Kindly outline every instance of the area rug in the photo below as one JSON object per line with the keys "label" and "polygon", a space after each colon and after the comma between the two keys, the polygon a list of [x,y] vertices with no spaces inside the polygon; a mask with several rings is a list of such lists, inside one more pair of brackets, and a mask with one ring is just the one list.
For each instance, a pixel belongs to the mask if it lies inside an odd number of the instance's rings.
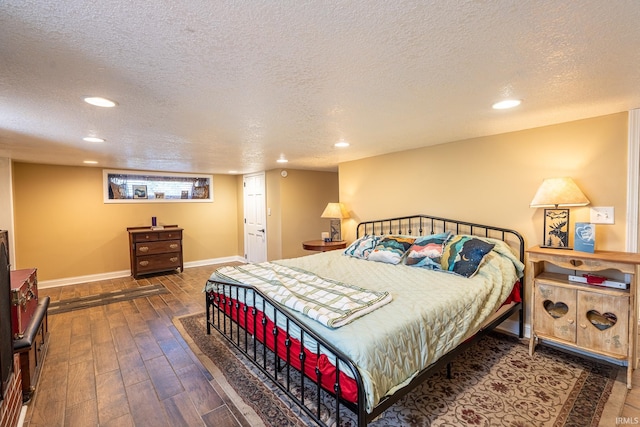
{"label": "area rug", "polygon": [[[515,338],[496,333],[484,337],[454,360],[452,379],[447,379],[445,370],[436,374],[395,404],[369,425],[373,427],[390,426],[441,426],[578,427],[615,426],[615,418],[620,414],[626,394],[625,368],[573,355],[545,346],[538,346],[533,357],[529,356],[527,346]],[[314,425],[282,392],[269,381],[214,330],[210,336],[206,335],[205,313],[177,318],[174,322],[194,351],[207,367],[223,375],[242,412],[254,418],[252,425],[263,425],[276,427]],[[355,417],[346,409],[341,416],[341,427],[355,426]],[[329,413],[331,407],[327,401],[322,413]]]}
{"label": "area rug", "polygon": [[52,315],[86,308],[93,307],[150,296],[164,294],[170,291],[160,284],[153,284],[155,285],[142,286],[103,293],[75,298],[66,299],[57,301],[52,301],[49,306],[48,314]]}

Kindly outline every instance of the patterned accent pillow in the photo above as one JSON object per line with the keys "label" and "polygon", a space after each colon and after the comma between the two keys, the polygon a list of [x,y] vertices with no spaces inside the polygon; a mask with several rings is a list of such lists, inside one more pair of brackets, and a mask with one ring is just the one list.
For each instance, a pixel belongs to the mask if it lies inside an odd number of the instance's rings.
{"label": "patterned accent pillow", "polygon": [[454,236],[445,244],[441,264],[443,269],[468,278],[473,277],[478,270],[485,256],[492,250],[495,245],[488,242],[472,236],[461,235]]}
{"label": "patterned accent pillow", "polygon": [[392,264],[397,264],[401,261],[402,257],[408,250],[415,240],[414,238],[395,236],[387,236],[382,238],[373,251],[369,255],[368,260],[382,262]]}
{"label": "patterned accent pillow", "polygon": [[404,260],[404,263],[409,266],[421,267],[434,270],[441,270],[442,267],[440,263],[444,248],[444,246],[451,236],[451,232],[446,232],[432,235],[418,237],[410,248]]}
{"label": "patterned accent pillow", "polygon": [[350,246],[345,249],[344,254],[353,257],[362,259],[366,259],[376,246],[380,240],[380,236],[370,235],[366,235],[353,242]]}

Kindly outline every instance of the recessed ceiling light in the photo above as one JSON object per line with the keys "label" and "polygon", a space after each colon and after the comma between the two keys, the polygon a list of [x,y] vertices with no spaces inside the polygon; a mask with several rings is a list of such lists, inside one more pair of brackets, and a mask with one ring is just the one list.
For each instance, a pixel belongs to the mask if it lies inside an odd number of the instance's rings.
{"label": "recessed ceiling light", "polygon": [[94,164],[98,164],[98,162],[94,160],[86,160],[82,162],[85,164],[89,164],[93,165]]}
{"label": "recessed ceiling light", "polygon": [[333,145],[336,147],[341,148],[349,147],[350,144],[347,142],[343,140],[341,140]]}
{"label": "recessed ceiling light", "polygon": [[99,143],[105,142],[105,139],[96,137],[85,137],[82,139],[86,142]]}
{"label": "recessed ceiling light", "polygon": [[114,107],[118,104],[117,103],[111,100],[105,98],[99,97],[86,97],[85,96],[84,101],[92,105],[100,107]]}
{"label": "recessed ceiling light", "polygon": [[279,158],[277,161],[277,163],[287,163],[288,161],[287,159],[283,158]]}
{"label": "recessed ceiling light", "polygon": [[522,101],[517,99],[510,99],[494,103],[492,106],[493,109],[507,109],[516,107],[520,105]]}
{"label": "recessed ceiling light", "polygon": [[239,172],[235,170],[229,170],[228,173],[231,174],[236,174]]}

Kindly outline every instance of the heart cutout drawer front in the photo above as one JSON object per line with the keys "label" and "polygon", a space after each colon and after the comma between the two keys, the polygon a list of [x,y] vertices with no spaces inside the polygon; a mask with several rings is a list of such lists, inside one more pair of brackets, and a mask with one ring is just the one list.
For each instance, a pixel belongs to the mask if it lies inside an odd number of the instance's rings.
{"label": "heart cutout drawer front", "polygon": [[586,315],[591,324],[599,330],[603,331],[612,327],[617,323],[617,317],[615,314],[608,312],[602,314],[595,310],[589,310]]}
{"label": "heart cutout drawer front", "polygon": [[557,319],[562,317],[568,313],[568,307],[565,303],[561,302],[554,302],[550,300],[545,300],[543,303],[544,308],[551,317]]}

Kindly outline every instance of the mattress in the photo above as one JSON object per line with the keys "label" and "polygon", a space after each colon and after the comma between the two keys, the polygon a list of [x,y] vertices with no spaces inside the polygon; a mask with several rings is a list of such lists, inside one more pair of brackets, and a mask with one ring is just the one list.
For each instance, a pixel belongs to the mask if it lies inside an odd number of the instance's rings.
{"label": "mattress", "polygon": [[[298,312],[283,309],[345,354],[353,361],[362,377],[366,393],[366,404],[368,413],[386,395],[391,394],[405,385],[419,372],[478,331],[485,319],[495,312],[509,296],[514,285],[523,275],[523,265],[503,242],[496,241],[496,247],[487,256],[477,274],[469,279],[449,273],[408,266],[403,264],[393,265],[346,256],[340,251],[332,251],[275,262],[291,267],[300,268],[327,278],[373,290],[390,292],[393,298],[390,303],[340,328],[330,329]],[[285,328],[281,315],[276,321],[279,327]],[[315,343],[305,342],[305,347],[315,348]],[[240,300],[242,295],[229,295]],[[245,304],[253,305],[254,301],[248,300]],[[267,317],[273,316],[267,310]]]}

